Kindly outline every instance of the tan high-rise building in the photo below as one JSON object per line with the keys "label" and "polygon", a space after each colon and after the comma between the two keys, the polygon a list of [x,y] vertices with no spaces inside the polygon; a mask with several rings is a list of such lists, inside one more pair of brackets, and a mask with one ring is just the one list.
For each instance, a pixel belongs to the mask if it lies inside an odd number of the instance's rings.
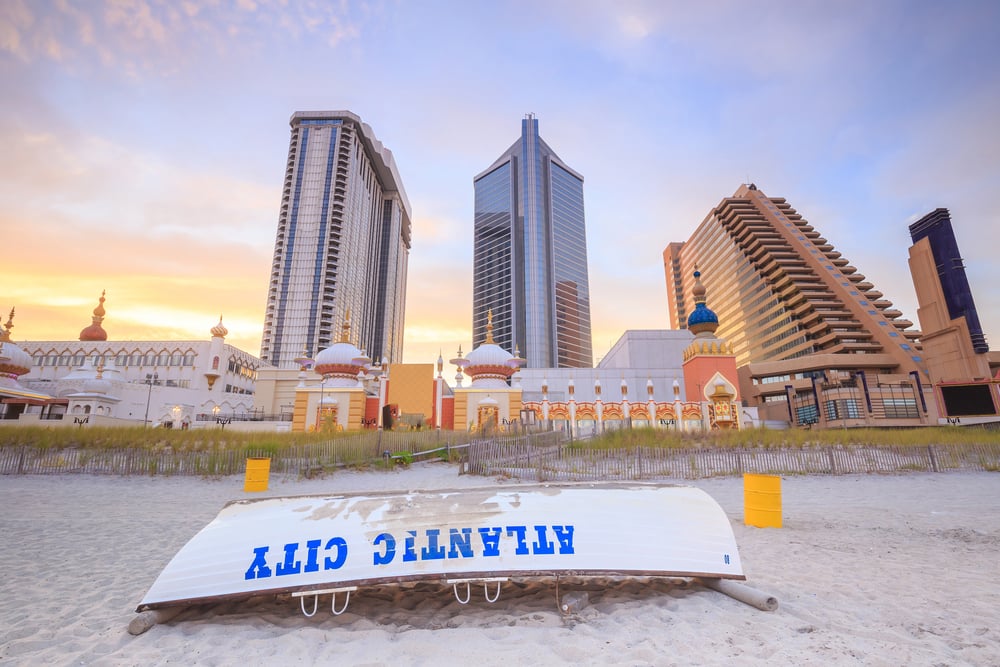
{"label": "tan high-rise building", "polygon": [[377,140],[371,127],[350,111],[295,111],[290,120],[290,140],[268,289],[260,359],[279,368],[299,368],[297,359],[314,355],[337,342],[342,322],[351,322],[350,338],[373,359],[398,362],[402,357],[407,271],[411,236],[410,207],[392,153]]}
{"label": "tan high-rise building", "polygon": [[[732,344],[740,370],[741,394],[751,405],[784,404],[773,408],[794,423],[822,423],[836,418],[861,420],[868,415],[924,420],[926,416],[926,367],[913,325],[815,229],[782,198],[768,197],[753,184],[744,185],[712,209],[687,242],[669,244],[663,252],[671,325],[683,329],[693,306],[693,271],[698,267],[720,323],[717,334]],[[821,395],[824,385],[831,389],[850,385],[858,388],[858,396],[851,398],[849,394]],[[894,395],[873,402],[879,386],[895,386]],[[806,406],[799,394],[811,393]]]}

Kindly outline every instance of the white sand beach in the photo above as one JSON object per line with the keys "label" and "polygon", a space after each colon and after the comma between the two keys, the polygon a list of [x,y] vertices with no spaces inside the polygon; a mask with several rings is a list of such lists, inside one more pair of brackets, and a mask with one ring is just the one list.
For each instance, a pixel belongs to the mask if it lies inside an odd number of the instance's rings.
{"label": "white sand beach", "polygon": [[171,557],[230,500],[247,497],[353,491],[452,488],[519,483],[515,481],[459,475],[457,466],[431,462],[392,472],[344,472],[313,480],[271,478],[267,493],[244,494],[242,478],[124,478],[80,475],[0,477],[0,566],[3,578],[0,600],[0,664],[109,665],[419,665],[604,664],[639,665],[1000,665],[1000,474],[960,473],[783,478],[782,488],[784,528],[759,529],[743,525],[743,479],[733,478],[692,481],[718,501],[732,522],[749,585],[779,598],[779,609],[766,613],[694,584],[653,581],[591,581],[571,587],[589,592],[590,604],[568,617],[557,610],[552,583],[507,584],[497,604],[474,598],[468,605],[458,605],[450,588],[426,585],[358,590],[344,615],[303,616],[296,601],[267,599],[189,611],[136,637],[126,632],[139,601]]}

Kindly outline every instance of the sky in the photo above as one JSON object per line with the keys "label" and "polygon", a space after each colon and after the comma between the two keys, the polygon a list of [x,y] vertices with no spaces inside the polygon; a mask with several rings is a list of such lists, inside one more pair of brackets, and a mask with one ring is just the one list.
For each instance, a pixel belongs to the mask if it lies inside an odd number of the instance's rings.
{"label": "sky", "polygon": [[907,263],[910,223],[939,206],[949,209],[987,339],[1000,348],[1000,208],[996,204],[1000,167],[1000,4],[991,0],[766,1],[408,0],[322,2],[309,0],[0,0],[0,315],[15,309],[13,341],[76,340],[105,289],[109,340],[204,340],[222,315],[229,343],[258,355],[289,137],[289,118],[295,110],[349,110],[359,115],[393,154],[413,211],[403,361],[429,363],[471,348],[473,179],[518,138],[524,114],[536,114],[541,136],[584,180],[595,362],[628,329],[669,329],[662,251],[669,242],[686,240],[714,206],[745,182],[786,200],[918,327],[916,301]]}

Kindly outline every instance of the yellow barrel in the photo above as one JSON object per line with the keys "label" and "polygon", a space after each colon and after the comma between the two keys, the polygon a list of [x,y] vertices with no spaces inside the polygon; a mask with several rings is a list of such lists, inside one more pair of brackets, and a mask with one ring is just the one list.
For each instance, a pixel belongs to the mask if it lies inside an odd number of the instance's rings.
{"label": "yellow barrel", "polygon": [[255,492],[266,491],[268,487],[270,464],[270,458],[262,457],[246,458],[245,484],[244,487],[244,492]]}
{"label": "yellow barrel", "polygon": [[781,479],[780,476],[745,473],[744,478],[744,486],[745,524],[762,528],[771,527],[782,528]]}

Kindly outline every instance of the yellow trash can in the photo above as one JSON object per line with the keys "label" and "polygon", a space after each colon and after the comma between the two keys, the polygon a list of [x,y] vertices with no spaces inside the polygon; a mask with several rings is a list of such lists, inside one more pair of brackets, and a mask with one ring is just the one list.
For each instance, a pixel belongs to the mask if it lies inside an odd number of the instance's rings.
{"label": "yellow trash can", "polygon": [[270,458],[264,457],[252,457],[246,459],[245,483],[244,488],[244,492],[257,492],[266,491],[268,486],[270,463]]}
{"label": "yellow trash can", "polygon": [[744,484],[745,524],[762,528],[771,527],[782,528],[781,479],[780,476],[744,473]]}

